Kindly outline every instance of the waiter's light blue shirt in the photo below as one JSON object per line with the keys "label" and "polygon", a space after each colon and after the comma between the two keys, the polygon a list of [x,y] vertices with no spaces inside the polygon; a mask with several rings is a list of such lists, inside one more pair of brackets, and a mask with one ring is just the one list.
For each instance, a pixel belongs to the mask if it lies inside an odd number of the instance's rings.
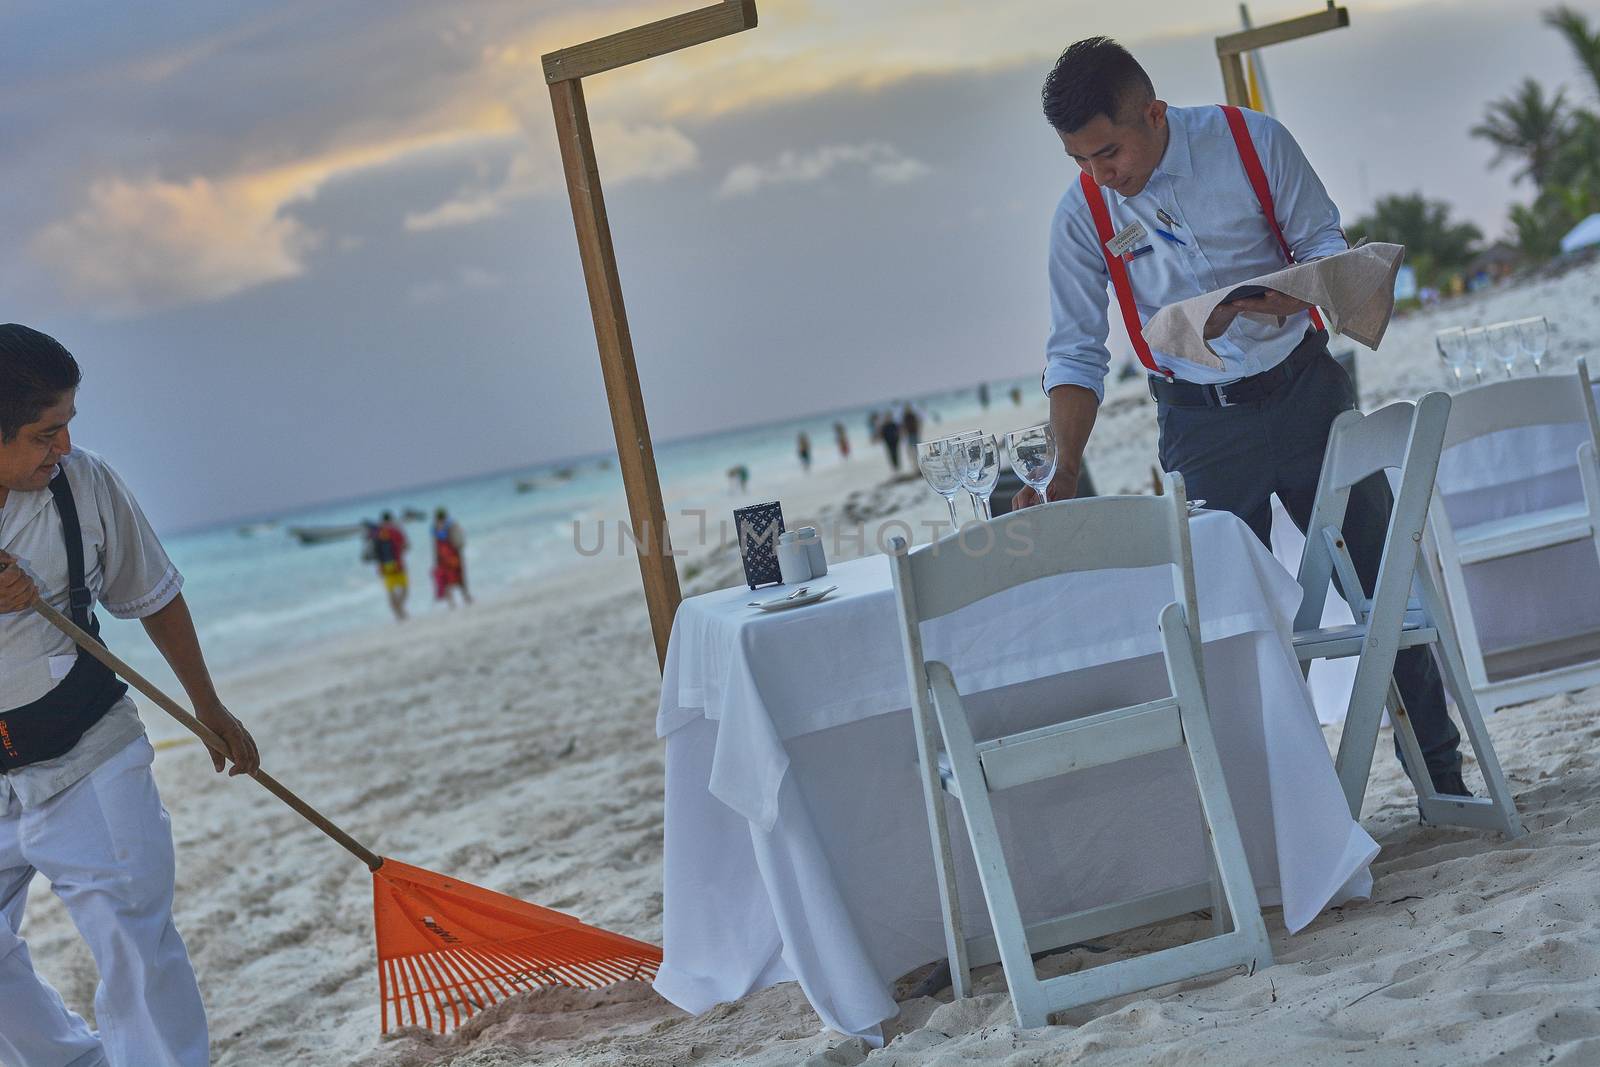
{"label": "waiter's light blue shirt", "polygon": [[[1141,325],[1163,306],[1279,269],[1287,264],[1247,177],[1222,109],[1215,106],[1168,108],[1169,141],[1160,163],[1141,192],[1129,198],[1104,188],[1114,234],[1136,220],[1144,225],[1152,251],[1126,263]],[[1064,384],[1083,386],[1102,398],[1110,358],[1106,343],[1110,326],[1107,267],[1081,183],[1075,179],[1056,208],[1051,228],[1049,271],[1052,317],[1043,382],[1045,392]],[[1281,230],[1299,263],[1346,250],[1338,212],[1295,140],[1283,125],[1266,114],[1244,109],[1245,122],[1265,170]],[[1300,312],[1278,324],[1237,317],[1223,335],[1209,343],[1224,365],[1220,371],[1153,350],[1155,361],[1182,380],[1207,384],[1230,381],[1267,370],[1284,360],[1309,329],[1309,314]],[[1162,238],[1156,230],[1166,230],[1185,243]],[[1174,228],[1157,216],[1160,210],[1178,223]]]}

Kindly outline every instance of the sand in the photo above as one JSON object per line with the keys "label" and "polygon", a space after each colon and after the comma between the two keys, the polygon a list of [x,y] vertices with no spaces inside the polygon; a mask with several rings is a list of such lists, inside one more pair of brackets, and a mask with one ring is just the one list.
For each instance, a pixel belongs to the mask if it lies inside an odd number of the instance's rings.
{"label": "sand", "polygon": [[[495,1007],[447,1039],[410,1030],[379,1040],[367,870],[253,784],[215,778],[199,747],[146,708],[161,750],[156,769],[178,842],[177,920],[201,974],[217,1063],[486,1067],[504,1065],[806,1064],[1329,1063],[1600,1063],[1600,720],[1600,689],[1504,710],[1490,726],[1531,833],[1510,844],[1493,835],[1423,827],[1385,739],[1362,821],[1381,844],[1373,898],[1330,910],[1293,938],[1270,912],[1276,967],[1182,983],[1068,1013],[1063,1026],[1017,1031],[998,969],[984,970],[972,1000],[905,999],[880,1051],[825,1031],[793,982],[691,1018],[638,982],[598,992],[530,993]],[[632,560],[608,554],[574,563],[559,579],[485,593],[472,610],[434,611],[220,679],[224,699],[255,728],[268,768],[382,853],[546,905],[645,940],[660,938],[663,759],[653,724],[659,682]],[[1438,327],[1544,312],[1554,327],[1553,356],[1589,353],[1600,336],[1600,263],[1397,318],[1379,353],[1360,351],[1360,381],[1368,405],[1438,386],[1442,372],[1430,339]],[[933,521],[945,506],[916,480],[890,484],[881,451],[859,447],[852,462],[752,490],[784,500],[786,514]],[[1153,410],[1135,381],[1111,389],[1088,458],[1102,492],[1145,491],[1154,454]],[[95,970],[59,904],[37,884],[25,931],[42,968],[76,1009],[89,1012]],[[691,592],[729,584],[738,565],[731,553],[697,549],[684,564]],[[1114,958],[1195,933],[1183,923],[1105,940]],[[1002,395],[982,422],[1001,431],[1041,417],[1035,397],[1019,411]],[[1080,967],[1080,952],[1051,959],[1056,971]]]}

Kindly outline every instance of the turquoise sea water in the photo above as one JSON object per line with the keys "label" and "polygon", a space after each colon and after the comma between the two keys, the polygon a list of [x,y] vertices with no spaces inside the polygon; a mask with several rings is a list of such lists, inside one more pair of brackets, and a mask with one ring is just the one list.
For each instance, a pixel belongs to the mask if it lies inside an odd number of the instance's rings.
{"label": "turquoise sea water", "polygon": [[[622,486],[613,455],[608,453],[285,513],[246,528],[235,523],[163,537],[164,545],[186,579],[184,589],[213,672],[219,674],[365,628],[394,625],[373,565],[362,561],[360,537],[304,546],[287,532],[290,526],[343,525],[412,507],[430,518],[404,523],[412,548],[407,560],[412,584],[408,606],[415,614],[445,609],[433,601],[430,533],[432,510],[443,505],[462,525],[467,536],[467,577],[476,597],[490,596],[563,567],[580,566],[585,561],[574,546],[574,522],[582,523],[584,546],[593,549],[595,521],[607,519],[607,553],[613,552]],[[810,436],[815,467],[839,463],[832,427],[837,420],[848,428],[854,455],[882,463],[882,446],[868,442],[869,405],[657,445],[657,469],[669,509],[704,507],[714,519],[732,507],[726,470],[739,462],[750,468],[749,490],[739,500],[763,500],[762,487],[796,471],[795,438],[802,430]],[[161,685],[172,679],[137,624],[105,619],[105,636],[113,649]],[[980,411],[975,388],[912,398],[931,418],[922,436],[938,436],[938,420],[965,417]],[[1015,385],[1031,396],[1038,379],[991,383],[991,410],[998,430],[1012,406],[1007,392]],[[518,492],[522,480],[536,484],[534,492]]]}

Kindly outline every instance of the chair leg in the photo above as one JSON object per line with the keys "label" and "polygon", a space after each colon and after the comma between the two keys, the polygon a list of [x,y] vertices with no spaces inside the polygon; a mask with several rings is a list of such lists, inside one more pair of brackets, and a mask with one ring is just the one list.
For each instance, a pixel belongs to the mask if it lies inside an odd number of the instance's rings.
{"label": "chair leg", "polygon": [[962,810],[994,934],[1019,1026],[1024,1029],[1046,1025],[1049,1013],[1048,1000],[1034,968],[1017,899],[1005,858],[986,780],[977,759],[973,735],[947,667],[933,662],[929,671],[934,693],[934,708],[959,791]]}
{"label": "chair leg", "polygon": [[1424,812],[1430,821],[1497,829],[1510,838],[1519,837],[1526,832],[1498,759],[1472,687],[1449,619],[1442,616],[1443,603],[1437,589],[1424,575],[1419,582],[1425,608],[1439,635],[1436,650],[1439,656],[1442,680],[1457,709],[1463,727],[1473,748],[1489,797],[1490,812],[1480,812],[1485,805],[1441,797],[1430,807],[1425,805]]}
{"label": "chair leg", "polygon": [[[1392,685],[1393,654],[1381,658],[1365,648],[1360,655],[1335,763],[1336,772],[1353,818],[1359,820],[1378,737],[1387,688]],[[1370,649],[1372,635],[1369,629],[1368,644]]]}
{"label": "chair leg", "polygon": [[939,807],[935,818],[935,857],[941,902],[943,908],[947,956],[954,999],[963,999],[971,995],[971,978],[965,931],[962,922],[956,882],[954,855],[949,834],[948,818],[944,810],[945,797],[941,786],[933,802]]}
{"label": "chair leg", "polygon": [[1218,865],[1214,836],[1208,823],[1205,827],[1205,836],[1206,842],[1212,905],[1211,924],[1213,936],[1220,936],[1226,933],[1232,928],[1231,915],[1227,902],[1225,889],[1220,869]]}
{"label": "chair leg", "polygon": [[1398,688],[1391,675],[1386,706],[1395,732],[1396,739],[1404,756],[1403,766],[1421,804],[1425,808],[1430,800],[1438,797],[1426,766],[1426,761]]}
{"label": "chair leg", "polygon": [[1272,965],[1271,947],[1211,728],[1206,697],[1184,621],[1170,606],[1162,617],[1162,632],[1172,693],[1178,700],[1185,745],[1196,780],[1207,834],[1214,886],[1213,929],[1215,936],[1224,936],[1230,924],[1250,944],[1257,967]]}

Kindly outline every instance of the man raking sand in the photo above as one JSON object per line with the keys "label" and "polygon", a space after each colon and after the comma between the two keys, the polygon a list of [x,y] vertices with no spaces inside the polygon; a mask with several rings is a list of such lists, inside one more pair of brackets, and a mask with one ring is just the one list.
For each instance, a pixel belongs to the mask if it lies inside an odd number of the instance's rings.
{"label": "man raking sand", "polygon": [[[0,825],[0,1060],[17,1067],[189,1067],[210,1062],[206,1020],[188,953],[173,923],[174,851],[170,827],[150,770],[154,755],[127,689],[112,672],[29,609],[36,594],[95,635],[94,602],[120,618],[138,618],[188,694],[200,720],[224,746],[211,757],[219,773],[230,759],[233,774],[254,772],[259,761],[254,740],[216,696],[181,589],[182,580],[125,484],[102,458],[72,447],[69,430],[81,371],[72,356],[52,338],[24,326],[0,325],[0,587]],[[101,978],[95,996],[98,1035],[35,972],[20,931],[28,886],[36,871],[48,878],[92,952]]]}
{"label": "man raking sand", "polygon": [[[657,947],[590,926],[570,916],[377,855],[261,769],[251,736],[216,700],[172,566],[126,489],[98,458],[72,450],[67,430],[80,373],[71,356],[53,338],[9,324],[0,328],[0,408],[9,439],[0,449],[0,536],[18,554],[0,553],[0,625],[15,626],[0,657],[0,770],[7,788],[0,814],[0,897],[7,921],[0,947],[0,1058],[19,1067],[158,1067],[209,1063],[205,1019],[190,962],[172,923],[174,849],[149,768],[154,755],[120,676],[207,743],[219,772],[227,758],[366,865],[372,873],[382,1025],[420,1026],[445,1032],[512,992],[550,987],[589,988],[652,977],[662,957]],[[25,891],[36,869],[48,876],[90,944],[102,978],[96,997],[99,1037],[35,973],[19,931]],[[116,614],[140,618],[200,711],[192,715],[103,647],[90,608],[97,598]],[[53,497],[58,520],[46,530],[34,528]]]}

